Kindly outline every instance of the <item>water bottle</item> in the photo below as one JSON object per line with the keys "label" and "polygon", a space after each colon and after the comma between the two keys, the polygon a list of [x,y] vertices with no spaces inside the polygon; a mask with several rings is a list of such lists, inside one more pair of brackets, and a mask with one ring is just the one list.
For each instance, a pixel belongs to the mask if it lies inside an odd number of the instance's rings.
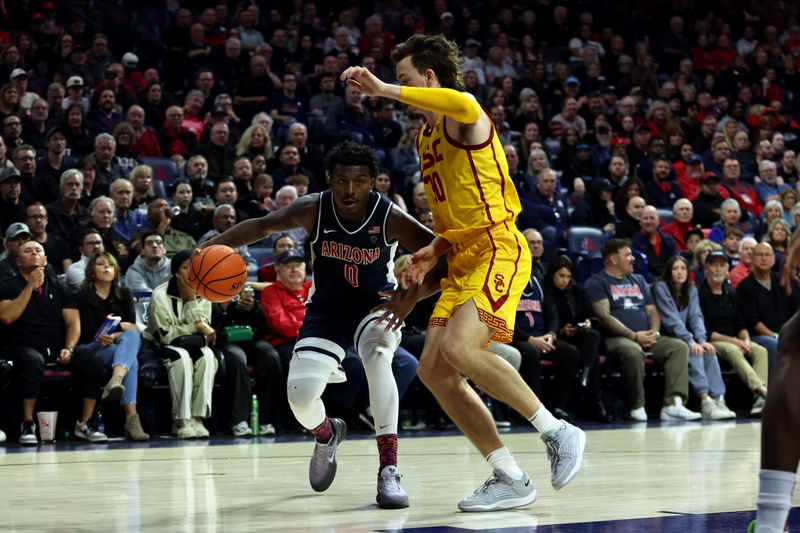
{"label": "water bottle", "polygon": [[251,409],[250,424],[253,437],[258,437],[260,432],[259,402],[258,401],[257,395],[253,394],[252,397]]}
{"label": "water bottle", "polygon": [[102,408],[98,405],[96,416],[96,429],[100,432],[105,434],[105,426]]}

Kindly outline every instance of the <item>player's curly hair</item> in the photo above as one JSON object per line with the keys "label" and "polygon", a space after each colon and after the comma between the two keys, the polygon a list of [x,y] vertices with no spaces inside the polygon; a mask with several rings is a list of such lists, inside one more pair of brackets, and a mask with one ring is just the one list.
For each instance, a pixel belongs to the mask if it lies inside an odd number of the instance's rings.
{"label": "player's curly hair", "polygon": [[333,175],[333,170],[336,165],[347,166],[358,166],[363,165],[368,167],[369,171],[369,175],[373,178],[377,176],[378,162],[378,158],[376,153],[371,147],[350,141],[345,141],[335,146],[328,154],[326,167],[329,175]]}
{"label": "player's curly hair", "polygon": [[430,68],[437,76],[441,87],[464,91],[464,80],[461,68],[461,61],[458,55],[458,45],[441,35],[415,34],[404,42],[396,46],[392,52],[392,60],[396,64],[406,57],[411,56],[411,61],[413,65],[419,72],[423,73]]}

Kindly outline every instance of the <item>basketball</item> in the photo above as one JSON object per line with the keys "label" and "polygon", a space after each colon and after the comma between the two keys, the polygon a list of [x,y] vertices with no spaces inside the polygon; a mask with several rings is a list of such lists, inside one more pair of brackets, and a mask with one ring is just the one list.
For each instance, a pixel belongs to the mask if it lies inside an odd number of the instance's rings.
{"label": "basketball", "polygon": [[194,256],[189,267],[189,281],[192,287],[200,297],[212,302],[218,303],[230,300],[240,292],[244,286],[248,273],[245,261],[236,251],[226,245],[213,245],[203,249],[200,253]]}

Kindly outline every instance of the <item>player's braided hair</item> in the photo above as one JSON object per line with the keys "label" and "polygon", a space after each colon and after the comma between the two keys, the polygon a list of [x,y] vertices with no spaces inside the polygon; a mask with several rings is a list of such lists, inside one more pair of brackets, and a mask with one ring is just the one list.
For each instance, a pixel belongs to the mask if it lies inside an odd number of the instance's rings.
{"label": "player's braided hair", "polygon": [[368,146],[350,141],[345,141],[335,146],[329,153],[327,159],[327,165],[328,174],[332,176],[334,168],[337,164],[341,166],[367,166],[369,170],[369,175],[373,178],[377,176],[378,158],[374,150]]}
{"label": "player's braided hair", "polygon": [[464,81],[461,69],[461,61],[458,55],[458,45],[441,35],[415,34],[404,42],[396,46],[392,52],[392,60],[396,64],[406,57],[410,56],[412,64],[419,72],[423,73],[430,68],[437,76],[441,87],[464,91]]}

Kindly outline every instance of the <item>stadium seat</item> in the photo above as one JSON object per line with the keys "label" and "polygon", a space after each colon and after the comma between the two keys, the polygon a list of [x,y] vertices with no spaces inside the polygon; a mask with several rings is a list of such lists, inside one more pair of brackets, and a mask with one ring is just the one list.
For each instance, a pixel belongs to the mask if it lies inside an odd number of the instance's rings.
{"label": "stadium seat", "polygon": [[153,177],[157,180],[164,182],[166,188],[179,178],[179,173],[177,165],[172,159],[163,157],[154,157],[148,156],[142,158],[142,163],[149,166],[153,169]]}
{"label": "stadium seat", "polygon": [[567,234],[567,250],[569,255],[575,263],[575,278],[578,283],[582,283],[595,272],[599,271],[602,267],[602,247],[606,239],[605,234],[599,228],[580,226],[573,226],[568,229]]}
{"label": "stadium seat", "polygon": [[671,223],[674,219],[674,215],[671,209],[659,208],[657,211],[659,218],[661,226]]}
{"label": "stadium seat", "polygon": [[249,250],[251,254],[256,261],[259,267],[267,263],[274,261],[275,258],[271,247],[258,247],[250,246]]}

